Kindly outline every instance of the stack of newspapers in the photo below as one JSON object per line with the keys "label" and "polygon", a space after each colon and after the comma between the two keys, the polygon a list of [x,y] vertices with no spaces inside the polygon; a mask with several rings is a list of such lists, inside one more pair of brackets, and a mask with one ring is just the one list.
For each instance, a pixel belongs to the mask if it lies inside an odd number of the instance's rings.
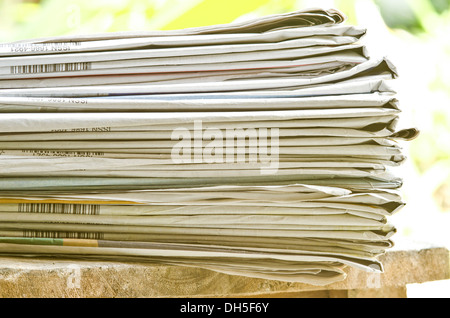
{"label": "stack of newspapers", "polygon": [[336,10],[313,9],[269,16],[243,22],[173,31],[128,32],[36,39],[0,44],[0,255],[143,262],[200,267],[230,274],[322,285],[345,279],[347,266],[382,273],[383,267],[377,257],[393,245],[391,238],[396,231],[388,218],[405,204],[398,192],[403,180],[390,170],[406,159],[397,140],[409,140],[418,134],[415,128],[396,130],[400,112],[395,93],[387,83],[397,76],[395,68],[388,59],[370,57],[361,39],[366,29],[342,24],[345,15]]}

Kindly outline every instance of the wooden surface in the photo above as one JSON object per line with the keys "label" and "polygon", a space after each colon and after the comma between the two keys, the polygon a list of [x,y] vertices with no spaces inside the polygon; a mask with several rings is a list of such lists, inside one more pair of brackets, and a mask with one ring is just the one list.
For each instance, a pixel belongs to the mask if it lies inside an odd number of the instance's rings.
{"label": "wooden surface", "polygon": [[7,298],[16,297],[98,297],[116,297],[125,298],[134,297],[296,297],[406,297],[406,284],[419,283],[450,278],[449,252],[447,248],[425,244],[397,242],[396,246],[380,257],[386,271],[382,274],[370,273],[352,268],[347,268],[347,280],[325,286],[314,286],[306,284],[275,281],[222,274],[200,268],[154,265],[135,263],[51,260],[0,257],[0,297]]}

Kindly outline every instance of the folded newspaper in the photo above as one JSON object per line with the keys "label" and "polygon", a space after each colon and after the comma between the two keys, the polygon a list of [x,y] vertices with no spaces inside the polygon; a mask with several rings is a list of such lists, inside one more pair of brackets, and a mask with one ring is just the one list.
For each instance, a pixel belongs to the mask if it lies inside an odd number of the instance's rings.
{"label": "folded newspaper", "polygon": [[264,17],[244,22],[172,31],[126,32],[35,39],[0,44],[0,255],[143,262],[200,267],[229,274],[322,285],[346,279],[345,266],[381,273],[384,265],[376,258],[393,245],[391,238],[397,231],[388,219],[405,205],[399,192],[403,180],[394,171],[405,159],[400,143],[419,134],[415,128],[397,129],[401,109],[389,81],[397,77],[396,69],[388,59],[371,57],[361,39],[366,32],[365,28],[344,25],[345,16],[337,10],[312,9]]}

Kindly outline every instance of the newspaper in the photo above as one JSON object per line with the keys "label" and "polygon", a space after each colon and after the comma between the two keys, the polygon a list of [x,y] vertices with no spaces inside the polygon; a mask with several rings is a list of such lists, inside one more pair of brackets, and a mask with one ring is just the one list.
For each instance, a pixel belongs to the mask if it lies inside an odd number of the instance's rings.
{"label": "newspaper", "polygon": [[[116,95],[155,94],[181,93],[190,92],[196,93],[213,92],[248,91],[271,89],[293,89],[305,86],[347,80],[352,77],[379,69],[378,73],[386,74],[388,79],[396,76],[396,72],[389,61],[385,59],[372,59],[355,66],[350,69],[309,79],[290,79],[292,78],[282,79],[239,80],[220,82],[207,82],[200,86],[192,83],[167,85],[148,85],[144,84],[140,85],[129,85],[125,86],[115,85],[88,87],[66,87],[19,89],[4,89],[0,91],[0,96],[61,97],[87,97]],[[198,65],[193,65],[191,71],[219,70],[220,64],[203,64],[199,69]],[[264,67],[275,64],[283,64],[283,61],[275,61],[263,62],[257,66]],[[165,66],[159,69],[155,68],[151,69],[155,72],[166,72],[170,66]],[[188,71],[187,67],[179,66],[174,66],[173,71]],[[112,71],[116,74],[121,74],[131,72],[125,67],[122,73],[119,69]],[[240,68],[251,68],[251,65],[246,65],[244,61]],[[71,72],[67,72],[64,76],[72,76]],[[225,69],[229,69],[230,65],[224,65]],[[141,68],[141,70],[147,72],[152,71],[149,69],[145,70]],[[240,66],[232,65],[233,69]],[[106,69],[105,74],[111,72]],[[230,62],[231,64],[242,62]],[[301,61],[300,65],[306,61]],[[38,72],[37,77],[41,76]]]}
{"label": "newspaper", "polygon": [[401,106],[389,82],[397,77],[396,67],[385,57],[372,57],[364,42],[365,28],[341,25],[346,16],[336,10],[311,9],[228,24],[169,31],[124,32],[32,39],[0,44],[0,255],[97,260],[131,261],[199,267],[229,274],[321,285],[345,279],[345,266],[381,273],[384,268],[377,257],[393,246],[392,236],[397,232],[389,218],[405,206],[399,190],[404,180],[395,173],[395,168],[406,160],[401,142],[413,140],[419,133],[416,128],[398,127]]}
{"label": "newspaper", "polygon": [[187,123],[187,127],[201,124],[202,128],[208,127],[203,125],[208,122],[213,128],[217,124],[223,123],[232,127],[237,122],[258,124],[264,122],[268,124],[273,123],[272,127],[295,127],[299,121],[304,121],[306,127],[309,120],[326,119],[341,119],[345,122],[350,118],[379,117],[388,117],[392,120],[401,112],[397,109],[381,108],[341,108],[337,109],[316,109],[275,111],[207,112],[155,112],[151,113],[135,112],[100,113],[74,113],[69,117],[63,113],[35,113],[31,116],[25,113],[4,113],[0,119],[0,128],[2,132],[53,131],[63,131],[75,129],[80,131],[93,130],[103,127],[128,127],[140,126],[150,127],[158,125],[172,125],[172,127],[181,127]]}
{"label": "newspaper", "polygon": [[[62,132],[34,132],[12,133],[6,133],[0,134],[0,141],[20,141],[35,140],[39,141],[76,140],[167,140],[172,140],[172,130],[130,130],[126,131],[122,130],[94,131],[89,130],[85,131],[70,131]],[[354,138],[380,138],[382,137],[400,140],[407,140],[414,137],[414,129],[404,129],[394,132],[386,128],[372,131],[361,129],[335,127],[335,128],[326,127],[304,128],[299,128],[279,128],[279,138],[290,137],[323,137],[328,136]],[[239,137],[245,133],[236,132]]]}
{"label": "newspaper", "polygon": [[[402,186],[402,179],[389,176],[386,178],[379,177],[355,178],[330,178],[326,176],[312,178],[284,175],[260,175],[248,177],[194,178],[187,180],[184,178],[144,178],[140,177],[132,178],[119,177],[115,178],[109,177],[43,177],[39,178],[35,177],[3,177],[0,181],[0,191],[13,191],[12,194],[17,195],[21,190],[26,191],[53,190],[69,191],[98,190],[116,190],[120,189],[129,190],[134,190],[153,189],[157,188],[164,189],[176,187],[197,186],[211,186],[225,184],[252,185],[257,183],[262,185],[299,183],[306,183],[312,185],[342,187],[350,190],[361,189],[359,190],[376,189],[396,189]],[[34,193],[28,193],[31,197]]]}
{"label": "newspaper", "polygon": [[373,93],[332,96],[309,96],[303,97],[299,96],[270,98],[245,98],[241,96],[233,96],[218,98],[201,98],[192,96],[188,99],[159,99],[155,98],[149,99],[122,98],[118,99],[102,98],[81,99],[69,98],[60,98],[56,99],[44,98],[14,97],[0,97],[0,109],[3,113],[8,106],[11,112],[20,111],[27,108],[39,111],[48,107],[51,111],[89,112],[113,111],[198,111],[207,109],[209,111],[254,110],[279,110],[313,108],[376,107],[397,108],[397,100],[388,93]]}
{"label": "newspaper", "polygon": [[[0,67],[0,79],[8,79],[38,77],[79,76],[91,75],[157,73],[165,73],[199,71],[218,71],[269,68],[283,68],[308,64],[321,64],[333,62],[344,62],[357,64],[366,61],[365,53],[360,46],[349,45],[330,49],[319,47],[315,49],[310,48],[300,49],[290,49],[254,52],[216,54],[210,55],[203,55],[183,57],[170,57],[92,62],[67,63],[32,65],[6,66]],[[314,57],[307,57],[337,51],[337,53],[329,54],[322,58]],[[255,62],[247,62],[252,58]]]}
{"label": "newspaper", "polygon": [[328,74],[352,67],[356,65],[350,61],[341,60],[343,61],[332,61],[318,64],[308,64],[297,66],[285,67],[286,64],[295,64],[291,62],[283,62],[281,67],[254,69],[207,71],[156,73],[122,74],[118,76],[114,74],[108,75],[75,76],[67,77],[43,77],[6,80],[0,80],[0,88],[27,88],[54,87],[106,85],[114,85],[119,84],[128,86],[132,84],[170,84],[181,83],[225,81],[240,79],[265,79],[275,77],[279,77],[288,78],[293,77],[310,78],[321,75]]}
{"label": "newspaper", "polygon": [[[175,30],[163,31],[120,32],[99,34],[62,36],[56,37],[25,40],[14,43],[61,43],[77,41],[79,42],[112,39],[127,39],[139,37],[170,37],[185,35],[190,35],[213,34],[213,37],[233,35],[244,33],[257,34],[277,30],[282,30],[308,27],[311,36],[321,31],[317,31],[312,27],[319,26],[324,26],[329,27],[340,23],[345,20],[344,14],[335,9],[329,9],[314,8],[281,14],[275,14],[239,22]],[[212,39],[207,42],[210,43]]]}
{"label": "newspaper", "polygon": [[[271,253],[248,253],[205,252],[184,250],[154,249],[139,249],[106,247],[102,248],[94,247],[56,246],[1,243],[0,250],[10,255],[25,254],[29,255],[35,253],[38,246],[41,255],[56,255],[89,259],[101,259],[106,260],[110,259],[117,260],[135,261],[190,266],[200,266],[233,274],[242,274],[262,278],[304,282],[316,285],[322,285],[345,278],[345,274],[339,265],[339,259],[331,256],[301,255],[295,255]],[[381,266],[379,262],[373,260],[362,265],[356,261],[345,260],[345,263],[360,267],[368,268],[372,271],[381,271]],[[308,265],[312,263],[319,264],[314,266]],[[278,274],[273,274],[274,269]]]}
{"label": "newspaper", "polygon": [[334,45],[348,42],[352,38],[358,39],[365,34],[365,29],[360,27],[339,25],[335,25],[324,28],[320,27],[298,28],[294,28],[256,33],[201,35],[156,36],[143,36],[140,32],[136,37],[109,39],[102,40],[80,41],[61,42],[58,38],[54,38],[52,42],[41,42],[37,41],[33,43],[18,42],[5,44],[0,47],[0,56],[25,56],[30,55],[64,53],[69,54],[77,52],[104,51],[110,51],[113,53],[119,50],[143,49],[148,47],[157,48],[184,47],[189,48],[192,46],[215,45],[230,45],[256,43],[276,43],[282,41],[300,38],[305,39],[302,42],[304,46],[313,45]]}
{"label": "newspaper", "polygon": [[[164,61],[170,61],[170,57],[174,58],[176,57],[180,58],[180,64],[185,64],[182,60],[192,61],[191,58],[183,58],[190,56],[204,56],[207,61],[213,57],[217,57],[219,61],[227,56],[232,56],[236,57],[241,56],[232,53],[250,53],[256,51],[254,59],[263,59],[267,58],[272,59],[284,57],[281,50],[291,49],[298,53],[294,56],[304,56],[321,54],[353,48],[360,47],[352,44],[358,41],[359,38],[354,36],[312,36],[305,38],[290,37],[285,31],[282,41],[270,42],[237,44],[217,45],[210,45],[207,42],[197,46],[150,49],[137,49],[122,51],[103,51],[88,53],[71,53],[55,55],[47,55],[16,57],[4,57],[0,62],[0,67],[11,67],[27,65],[39,65],[43,64],[48,65],[66,63],[99,62],[91,64],[92,68],[111,68],[124,67],[127,65],[122,63],[134,63],[127,66],[129,67],[140,66],[149,63],[153,64],[155,58],[164,58]],[[276,56],[266,56],[269,52]],[[191,38],[190,41],[195,40]]]}
{"label": "newspaper", "polygon": [[[271,98],[286,98],[316,96],[339,95],[344,94],[385,93],[395,93],[389,86],[383,78],[372,76],[366,79],[348,83],[344,81],[340,83],[308,87],[286,91],[269,91],[271,90],[258,91],[207,93],[172,94],[168,95],[162,94],[154,94],[150,95],[146,94],[129,96],[108,96],[93,98],[81,98],[81,97],[69,99],[64,98],[26,97],[14,97],[0,96],[0,100],[5,101],[5,104],[1,103],[0,108],[2,112],[7,111],[9,106],[13,112],[26,111],[62,111],[65,107],[70,111],[89,111],[90,109],[84,107],[97,99],[114,103],[116,99],[121,99],[127,102],[131,106],[126,110],[133,111],[137,103],[143,100],[166,100],[215,99],[227,99],[238,98],[242,99]],[[62,80],[49,78],[49,79],[28,80],[0,81],[0,85],[4,84],[4,88],[15,88],[13,83],[21,82],[20,87],[27,87],[52,86],[57,87],[69,84],[75,84],[80,85],[79,81],[83,78],[64,78],[64,80],[60,85],[56,85]],[[115,77],[111,78],[120,83],[121,78],[124,81],[131,80],[140,81],[140,77],[145,75],[123,75],[119,80]],[[37,108],[20,108],[14,107],[19,101],[31,106],[40,102],[44,103]],[[95,76],[84,79],[84,81],[90,85],[95,83]],[[107,111],[112,111],[118,106],[113,106]],[[68,81],[72,79],[75,81],[65,84],[64,81]],[[105,77],[100,77],[103,83]]]}

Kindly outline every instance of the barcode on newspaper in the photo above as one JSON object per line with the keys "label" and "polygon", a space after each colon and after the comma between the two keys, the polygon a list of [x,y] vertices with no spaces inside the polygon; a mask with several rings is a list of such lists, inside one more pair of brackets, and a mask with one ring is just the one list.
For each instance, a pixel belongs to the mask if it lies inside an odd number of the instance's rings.
{"label": "barcode on newspaper", "polygon": [[91,62],[79,62],[77,63],[68,63],[54,64],[32,65],[27,65],[11,66],[10,70],[11,74],[29,74],[42,73],[63,72],[80,71],[89,70],[91,67]]}
{"label": "barcode on newspaper", "polygon": [[70,214],[97,215],[99,214],[100,209],[100,205],[92,204],[68,204],[46,203],[18,203],[18,212],[31,213],[47,213]]}
{"label": "barcode on newspaper", "polygon": [[55,231],[48,231],[28,230],[24,230],[23,232],[23,236],[25,237],[29,237],[52,238],[64,238],[87,239],[103,239],[104,235],[103,233],[93,232],[77,232]]}

